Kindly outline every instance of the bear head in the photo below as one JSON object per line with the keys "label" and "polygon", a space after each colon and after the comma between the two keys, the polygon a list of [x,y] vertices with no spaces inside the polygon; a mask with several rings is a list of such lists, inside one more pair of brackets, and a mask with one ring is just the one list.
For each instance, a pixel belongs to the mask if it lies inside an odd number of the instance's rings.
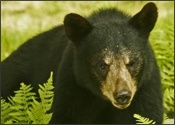
{"label": "bear head", "polygon": [[146,57],[150,50],[148,39],[149,35],[153,28],[156,22],[157,18],[157,9],[154,3],[150,2],[143,7],[142,10],[127,20],[117,22],[118,18],[111,20],[94,22],[79,15],[74,13],[69,14],[65,16],[64,22],[64,26],[67,37],[73,42],[75,46],[74,63],[74,71],[76,79],[78,84],[86,88],[96,95],[103,98],[108,100],[116,107],[120,109],[125,109],[130,105],[137,90],[141,84],[142,79],[144,70],[148,70],[150,65],[148,65],[150,60]]}

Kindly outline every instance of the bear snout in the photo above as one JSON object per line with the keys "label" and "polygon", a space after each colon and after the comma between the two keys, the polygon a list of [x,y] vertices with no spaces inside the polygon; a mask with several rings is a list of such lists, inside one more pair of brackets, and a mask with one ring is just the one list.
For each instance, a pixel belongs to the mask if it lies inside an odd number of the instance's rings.
{"label": "bear snout", "polygon": [[114,93],[114,96],[113,94],[115,101],[118,103],[116,104],[122,105],[126,105],[130,102],[131,96],[131,91],[124,90],[116,93]]}

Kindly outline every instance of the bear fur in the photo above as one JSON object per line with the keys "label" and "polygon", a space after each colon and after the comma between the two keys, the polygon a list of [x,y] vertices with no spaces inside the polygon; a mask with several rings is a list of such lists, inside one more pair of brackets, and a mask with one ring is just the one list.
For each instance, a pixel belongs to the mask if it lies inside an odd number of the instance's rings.
{"label": "bear fur", "polygon": [[135,114],[139,114],[142,116],[153,120],[160,124],[163,120],[163,110],[161,84],[159,69],[152,49],[149,42],[149,35],[154,27],[158,17],[157,8],[154,3],[150,2],[143,7],[141,11],[136,14],[132,17],[119,10],[113,8],[107,9],[102,9],[95,12],[90,16],[86,18],[74,13],[71,13],[65,16],[64,25],[58,26],[50,30],[40,34],[30,39],[22,45],[1,63],[2,77],[1,89],[2,91],[1,95],[4,99],[8,96],[13,95],[13,91],[18,90],[21,82],[28,84],[32,84],[34,87],[34,91],[37,92],[39,84],[46,82],[49,77],[51,71],[53,71],[54,95],[54,99],[51,111],[53,115],[50,122],[52,124],[56,123],[87,124],[103,123],[110,124],[127,124],[136,123],[136,119],[132,116]]}

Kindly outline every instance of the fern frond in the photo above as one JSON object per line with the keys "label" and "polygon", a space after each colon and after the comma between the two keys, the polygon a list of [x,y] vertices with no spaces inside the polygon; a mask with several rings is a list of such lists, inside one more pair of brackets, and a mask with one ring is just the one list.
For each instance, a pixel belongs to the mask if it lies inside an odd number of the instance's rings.
{"label": "fern frond", "polygon": [[38,90],[39,92],[40,97],[41,101],[41,106],[42,104],[43,108],[45,111],[46,112],[50,110],[53,100],[54,93],[53,90],[54,88],[52,82],[52,77],[53,73],[51,72],[50,78],[48,80],[46,84],[45,82],[43,86],[39,85],[40,89]]}
{"label": "fern frond", "polygon": [[167,88],[166,90],[165,88],[164,95],[164,102],[165,112],[167,112],[166,115],[170,118],[174,118],[174,88]]}
{"label": "fern frond", "polygon": [[5,124],[6,122],[7,121],[11,119],[11,116],[9,116],[9,113],[12,112],[12,109],[10,109],[11,105],[10,103],[5,102],[4,98],[3,100],[1,96],[1,124]]}
{"label": "fern frond", "polygon": [[13,124],[14,122],[19,124],[30,123],[31,121],[28,117],[27,111],[31,105],[32,101],[32,97],[33,97],[33,99],[36,94],[32,92],[30,92],[32,89],[31,85],[26,85],[23,83],[21,83],[21,85],[20,90],[14,92],[16,93],[15,96],[10,98],[10,102],[14,103],[13,104],[10,108],[14,111],[8,114],[13,117]]}
{"label": "fern frond", "polygon": [[33,121],[32,123],[34,124],[42,124],[40,123],[44,124],[48,124],[49,120],[50,121],[52,114],[53,113],[47,114],[47,111],[49,111],[51,107],[53,100],[54,93],[53,92],[53,88],[54,88],[52,84],[52,71],[49,79],[47,83],[44,83],[44,85],[39,85],[40,89],[39,90],[39,94],[41,101],[42,102],[39,102],[33,98],[33,100],[32,107],[27,111],[29,118]]}
{"label": "fern frond", "polygon": [[32,124],[48,124],[49,120],[50,121],[52,114],[46,114],[45,110],[43,110],[43,108],[41,104],[42,103],[40,103],[34,99],[33,98],[33,103],[31,108],[29,108],[31,109],[27,111],[29,117],[32,121]]}
{"label": "fern frond", "polygon": [[156,122],[152,120],[151,120],[148,118],[142,117],[142,116],[138,114],[134,114],[134,118],[135,117],[137,122],[139,122],[136,124],[155,124]]}

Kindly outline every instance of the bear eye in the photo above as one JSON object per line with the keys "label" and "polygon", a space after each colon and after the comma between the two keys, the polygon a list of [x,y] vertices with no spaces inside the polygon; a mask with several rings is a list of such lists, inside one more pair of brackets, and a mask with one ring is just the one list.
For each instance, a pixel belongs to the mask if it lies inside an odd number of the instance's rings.
{"label": "bear eye", "polygon": [[135,60],[131,60],[128,64],[125,64],[129,67],[133,67],[136,63],[136,61]]}
{"label": "bear eye", "polygon": [[105,62],[101,61],[97,64],[97,68],[96,66],[97,70],[98,77],[104,80],[105,79],[109,69],[109,64],[108,66]]}
{"label": "bear eye", "polygon": [[137,60],[129,60],[131,61],[127,64],[126,65],[127,68],[132,75],[136,70],[136,67],[138,63],[137,64]]}
{"label": "bear eye", "polygon": [[108,65],[105,63],[103,62],[98,64],[98,68],[102,71],[104,71],[108,70]]}

